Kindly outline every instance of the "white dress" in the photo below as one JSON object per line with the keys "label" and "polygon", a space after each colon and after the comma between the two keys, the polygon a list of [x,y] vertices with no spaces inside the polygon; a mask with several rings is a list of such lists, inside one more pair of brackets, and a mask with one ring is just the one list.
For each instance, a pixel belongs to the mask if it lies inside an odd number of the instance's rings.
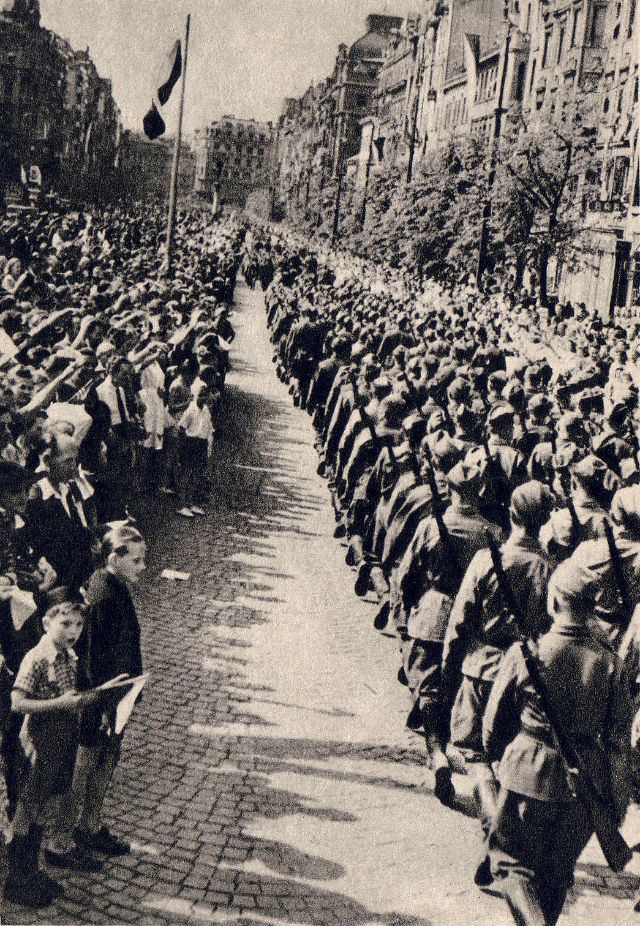
{"label": "white dress", "polygon": [[146,433],[143,446],[151,449],[160,450],[163,445],[163,440],[167,417],[164,401],[159,394],[159,390],[164,391],[165,378],[162,369],[156,361],[143,369],[141,373],[141,387],[139,395],[144,407],[143,422]]}

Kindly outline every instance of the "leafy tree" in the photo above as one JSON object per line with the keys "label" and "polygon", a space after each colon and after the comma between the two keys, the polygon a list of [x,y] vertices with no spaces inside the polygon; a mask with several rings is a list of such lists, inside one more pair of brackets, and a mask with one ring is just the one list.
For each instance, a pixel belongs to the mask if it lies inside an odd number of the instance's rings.
{"label": "leafy tree", "polygon": [[[353,177],[344,179],[341,197],[339,247],[374,261],[402,267],[419,276],[451,281],[469,276],[476,271],[484,208],[488,194],[492,196],[489,267],[497,278],[510,275],[519,287],[527,267],[536,271],[541,302],[546,303],[549,261],[553,258],[566,265],[584,258],[584,201],[598,181],[599,168],[595,154],[595,120],[583,99],[563,106],[556,114],[546,110],[526,115],[515,107],[504,121],[492,191],[488,189],[489,149],[486,140],[472,135],[450,139],[441,147],[428,153],[415,166],[412,183],[406,183],[406,166],[389,161],[372,166],[369,177],[364,226],[362,222],[362,190],[355,190]],[[293,210],[286,219],[310,236],[325,240],[331,239],[338,181],[328,170],[310,180],[304,205]]]}
{"label": "leafy tree", "polygon": [[498,155],[499,162],[494,209],[494,228],[521,270],[525,263],[537,270],[540,302],[546,305],[548,301],[548,269],[550,260],[554,257],[563,263],[578,260],[584,233],[584,197],[597,180],[595,117],[584,101],[563,104],[558,114],[547,111],[525,115],[520,110],[512,112]]}

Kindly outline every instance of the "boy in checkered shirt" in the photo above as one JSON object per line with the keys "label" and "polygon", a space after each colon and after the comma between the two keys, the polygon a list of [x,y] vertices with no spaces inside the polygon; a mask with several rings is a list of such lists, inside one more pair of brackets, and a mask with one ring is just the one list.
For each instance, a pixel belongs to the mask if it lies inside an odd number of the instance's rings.
{"label": "boy in checkered shirt", "polygon": [[[77,692],[77,659],[73,648],[83,628],[84,616],[78,604],[67,601],[53,605],[43,617],[44,634],[38,644],[26,654],[20,665],[11,696],[11,705],[14,712],[25,715],[20,735],[26,768],[15,813],[11,823],[8,847],[8,875],[5,887],[5,897],[13,902],[36,907],[46,906],[60,890],[59,884],[39,868],[39,855],[44,815],[55,797],[59,814],[67,815],[78,739],[78,712],[80,707],[94,702],[101,696],[97,691]],[[77,858],[75,867],[96,866],[95,860]]]}

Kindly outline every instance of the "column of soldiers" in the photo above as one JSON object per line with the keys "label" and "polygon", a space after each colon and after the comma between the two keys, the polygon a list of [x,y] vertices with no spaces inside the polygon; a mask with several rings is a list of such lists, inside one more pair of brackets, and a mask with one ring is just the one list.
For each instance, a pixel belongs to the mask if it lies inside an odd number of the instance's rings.
{"label": "column of soldiers", "polygon": [[632,856],[619,831],[636,786],[633,762],[640,691],[640,497],[638,454],[638,390],[623,369],[624,335],[616,334],[616,349],[597,367],[561,377],[545,359],[526,363],[503,333],[509,319],[491,312],[481,298],[438,302],[417,309],[403,292],[368,284],[366,276],[337,279],[330,261],[266,235],[251,242],[251,280],[272,277],[265,296],[276,368],[297,404],[313,416],[320,469],[331,491],[336,515],[336,537],[343,537],[358,594],[377,597],[376,629],[394,628],[399,645],[398,678],[409,693],[407,725],[423,734],[435,781],[435,795],[446,807],[457,807],[451,760],[457,750],[471,776],[482,830],[475,884],[502,893],[517,924],[551,926],[560,916],[580,854],[595,832],[610,866],[620,871]]}

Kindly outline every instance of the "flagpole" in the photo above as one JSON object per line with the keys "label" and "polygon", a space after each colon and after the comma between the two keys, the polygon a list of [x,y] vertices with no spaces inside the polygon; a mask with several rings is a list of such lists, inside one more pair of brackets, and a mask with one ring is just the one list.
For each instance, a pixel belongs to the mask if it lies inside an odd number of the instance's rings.
{"label": "flagpole", "polygon": [[179,105],[178,125],[174,148],[170,183],[168,213],[167,223],[166,242],[165,272],[169,273],[171,269],[173,250],[177,200],[178,175],[181,149],[181,142],[187,69],[190,28],[190,14],[188,14],[186,22],[182,76]]}

